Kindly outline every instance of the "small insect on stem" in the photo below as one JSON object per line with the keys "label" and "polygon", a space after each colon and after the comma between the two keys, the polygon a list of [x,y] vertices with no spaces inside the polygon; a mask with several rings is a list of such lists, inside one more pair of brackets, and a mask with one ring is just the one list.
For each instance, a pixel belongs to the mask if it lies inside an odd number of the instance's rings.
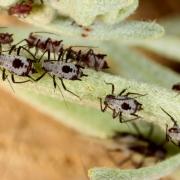
{"label": "small insect on stem", "polygon": [[[114,146],[112,146],[116,148],[108,150],[108,154],[115,164],[122,168],[123,165],[127,162],[131,162],[132,164],[135,168],[139,168],[147,164],[148,157],[149,158],[153,158],[153,162],[156,163],[159,161],[161,161],[166,158],[167,151],[165,147],[166,140],[161,141],[163,142],[158,143],[154,142],[152,138],[154,131],[155,126],[152,124],[150,124],[150,127],[147,133],[147,134],[142,133],[141,130],[137,124],[133,122],[131,124],[136,132],[136,134],[117,132],[113,138]],[[116,158],[118,158],[120,153],[124,153],[127,154],[126,158],[120,161]],[[134,158],[138,153],[141,156],[140,159],[135,161]],[[116,159],[114,157],[115,155]]]}
{"label": "small insect on stem", "polygon": [[39,50],[44,53],[42,54],[48,53],[48,59],[50,59],[50,54],[53,53],[55,57],[55,54],[60,54],[62,55],[64,51],[62,40],[58,40],[48,37],[40,35],[38,35],[44,33],[48,34],[52,34],[55,35],[54,33],[44,32],[31,32],[28,37],[19,42],[15,45],[13,46],[18,46],[16,45],[23,43],[21,42],[26,42],[26,44],[22,46],[26,46],[29,48],[27,49],[35,48],[35,51],[34,56],[36,56],[37,55]]}
{"label": "small insect on stem", "polygon": [[62,57],[60,54],[58,60],[44,60],[42,63],[42,68],[43,68],[45,72],[44,75],[47,74],[51,77],[52,77],[54,85],[54,87],[55,89],[57,85],[56,80],[57,77],[61,82],[61,84],[64,90],[67,91],[75,96],[79,98],[79,96],[74,93],[66,88],[65,84],[64,83],[63,79],[72,80],[80,80],[81,82],[81,77],[86,76],[88,76],[87,75],[83,73],[82,68],[83,70],[83,67],[73,63],[65,61],[60,57]]}
{"label": "small insect on stem", "polygon": [[66,56],[67,59],[71,59],[75,60],[78,64],[84,67],[86,67],[94,69],[97,71],[104,69],[105,69],[109,68],[106,60],[104,58],[108,55],[104,54],[96,54],[93,49],[89,49],[88,51],[84,51],[80,50],[76,52],[77,51],[74,51],[71,47],[65,50],[67,51]]}
{"label": "small insect on stem", "polygon": [[[8,75],[6,73],[7,70],[10,74],[11,72],[11,78],[13,83],[24,83],[30,81],[30,79],[34,81],[36,81],[40,78],[35,79],[32,77],[30,76],[35,73],[36,73],[36,71],[33,64],[35,62],[34,58],[35,58],[27,49],[21,46],[17,48],[17,55],[11,55],[12,52],[14,52],[10,50],[8,55],[6,54],[1,54],[0,57],[0,65],[2,68],[2,80],[5,81],[8,77]],[[27,57],[20,56],[20,53],[22,49],[28,52],[33,58],[34,59],[25,58]],[[28,77],[28,80],[20,81],[16,81],[14,75],[18,76],[27,77]]]}
{"label": "small insect on stem", "polygon": [[[113,112],[113,116],[112,114],[113,119],[117,117],[119,117],[119,122],[122,123],[131,121],[136,120],[140,118],[141,117],[137,115],[136,112],[142,110],[142,104],[137,101],[136,98],[144,96],[146,96],[141,94],[128,92],[126,94],[127,89],[123,89],[118,95],[114,95],[114,91],[115,89],[114,84],[110,83],[106,83],[107,85],[111,85],[112,87],[112,93],[107,95],[106,96],[104,102],[104,108],[102,102],[102,98],[98,98],[100,99],[100,103],[101,111],[104,112],[105,112],[107,108],[111,109]],[[134,116],[135,118],[127,120],[123,120],[122,115],[125,114],[126,114]],[[136,95],[136,97],[128,97],[131,95]]]}
{"label": "small insect on stem", "polygon": [[179,146],[180,146],[180,126],[178,125],[176,120],[167,112],[162,108],[160,109],[167,115],[168,115],[173,123],[173,126],[170,128],[169,129],[168,124],[166,124],[166,139],[167,141],[171,141],[174,145]]}

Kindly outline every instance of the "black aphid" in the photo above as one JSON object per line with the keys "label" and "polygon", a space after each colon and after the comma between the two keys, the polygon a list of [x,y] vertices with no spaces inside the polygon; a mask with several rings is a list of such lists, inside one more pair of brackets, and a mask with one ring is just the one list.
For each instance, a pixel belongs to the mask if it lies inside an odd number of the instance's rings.
{"label": "black aphid", "polygon": [[[128,92],[126,94],[127,89],[123,89],[117,96],[115,95],[114,94],[114,89],[115,91],[114,84],[110,83],[105,83],[112,86],[112,93],[107,95],[106,96],[104,102],[104,109],[102,103],[102,98],[98,98],[100,99],[100,103],[101,111],[104,112],[105,112],[107,108],[111,109],[113,112],[112,118],[120,117],[119,118],[120,123],[131,121],[139,118],[141,117],[137,115],[136,112],[142,110],[142,104],[137,101],[136,98],[143,96],[146,96],[141,94]],[[128,114],[134,116],[135,116],[135,118],[127,120],[123,120],[122,115],[124,114]],[[135,97],[128,97],[131,95],[138,95]]]}

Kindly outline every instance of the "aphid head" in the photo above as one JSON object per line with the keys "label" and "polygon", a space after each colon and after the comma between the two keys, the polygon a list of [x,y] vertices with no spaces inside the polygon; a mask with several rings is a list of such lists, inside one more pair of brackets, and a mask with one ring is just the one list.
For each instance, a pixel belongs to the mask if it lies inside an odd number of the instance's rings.
{"label": "aphid head", "polygon": [[178,84],[174,84],[172,87],[172,90],[179,91],[180,91],[180,83],[176,83]]}
{"label": "aphid head", "polygon": [[104,102],[104,104],[108,104],[108,102],[116,98],[115,97],[115,96],[111,94],[110,94],[106,96]]}

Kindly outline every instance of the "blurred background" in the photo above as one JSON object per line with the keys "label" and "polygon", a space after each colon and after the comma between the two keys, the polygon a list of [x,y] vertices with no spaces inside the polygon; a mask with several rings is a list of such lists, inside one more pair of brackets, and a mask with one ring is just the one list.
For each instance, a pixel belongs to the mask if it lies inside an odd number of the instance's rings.
{"label": "blurred background", "polygon": [[[88,179],[87,175],[87,169],[96,166],[103,166],[114,167],[113,162],[109,158],[106,151],[102,145],[90,138],[80,134],[71,129],[68,128],[52,119],[52,118],[37,111],[28,105],[18,100],[13,96],[2,89],[0,89],[0,179],[3,180],[49,180],[84,180]],[[180,14],[180,1],[174,0],[158,0],[154,1],[146,0],[141,0],[138,10],[130,18],[142,20],[155,20],[177,14]],[[141,51],[154,59],[160,63],[165,65],[177,72],[180,72],[180,64],[145,50],[139,49]],[[2,15],[4,16],[0,16],[0,24],[4,26],[11,24],[21,26],[25,26],[25,24],[19,21],[14,17],[9,17]],[[164,179],[176,179],[172,176]]]}

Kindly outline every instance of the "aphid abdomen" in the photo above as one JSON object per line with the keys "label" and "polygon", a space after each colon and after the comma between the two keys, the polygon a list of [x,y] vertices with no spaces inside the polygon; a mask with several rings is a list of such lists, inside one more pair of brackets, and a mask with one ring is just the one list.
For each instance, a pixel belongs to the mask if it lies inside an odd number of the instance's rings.
{"label": "aphid abdomen", "polygon": [[117,96],[117,98],[113,99],[109,99],[108,102],[109,107],[113,108],[112,109],[116,110],[116,112],[120,112],[128,114],[131,114],[136,112],[136,108],[137,106],[135,100],[130,98],[126,98],[122,96]]}
{"label": "aphid abdomen", "polygon": [[77,75],[77,68],[74,64],[70,63],[65,63],[61,61],[54,62],[52,63],[51,61],[47,61],[43,63],[43,68],[46,69],[44,70],[49,72],[53,75],[54,75],[59,78],[67,79],[72,80],[74,77],[75,75],[77,78],[78,73]]}
{"label": "aphid abdomen", "polygon": [[[31,71],[29,69],[30,63],[25,57],[10,55],[0,55],[0,63],[2,67],[3,67],[10,72],[15,74],[19,76],[31,75]],[[26,73],[29,72],[29,74]],[[31,68],[32,70],[32,67]]]}

